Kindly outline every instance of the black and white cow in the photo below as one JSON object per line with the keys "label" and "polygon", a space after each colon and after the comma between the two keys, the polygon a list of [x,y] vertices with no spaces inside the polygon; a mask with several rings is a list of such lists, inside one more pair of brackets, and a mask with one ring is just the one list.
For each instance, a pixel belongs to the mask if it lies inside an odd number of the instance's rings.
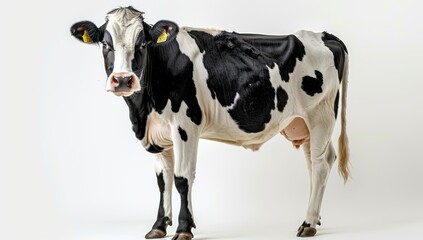
{"label": "black and white cow", "polygon": [[131,7],[114,9],[107,14],[106,21],[100,28],[90,21],[77,22],[71,28],[72,35],[85,43],[102,43],[104,60],[107,75],[106,90],[123,97],[128,105],[134,133],[145,148],[156,156],[156,170],[160,196],[159,209],[157,219],[146,238],[161,238],[166,236],[167,226],[172,224],[171,190],[174,183],[182,199],[177,230],[173,239],[182,240],[194,238],[191,230],[195,227],[191,198],[197,158],[197,148],[200,138],[215,140],[255,150],[275,135],[281,133],[298,148],[303,146],[310,175],[311,190],[308,208],[304,222],[297,231],[300,237],[315,236],[316,225],[320,225],[320,208],[329,172],[336,159],[336,153],[331,138],[337,116],[341,82],[342,92],[341,133],[339,139],[339,170],[345,181],[349,179],[348,160],[349,152],[345,118],[347,84],[348,56],[346,46],[335,36],[325,32],[319,33],[300,31],[292,35],[276,36],[245,34],[208,29],[182,28],[170,21],[159,21],[153,26],[144,22],[143,13]]}

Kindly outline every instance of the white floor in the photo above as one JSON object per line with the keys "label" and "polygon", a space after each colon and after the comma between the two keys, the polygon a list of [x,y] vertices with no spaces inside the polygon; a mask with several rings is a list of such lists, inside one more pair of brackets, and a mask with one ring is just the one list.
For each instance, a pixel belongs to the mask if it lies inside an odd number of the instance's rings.
{"label": "white floor", "polygon": [[[392,239],[422,239],[421,235],[423,228],[422,208],[419,203],[410,201],[410,204],[398,205],[390,204],[386,205],[382,203],[379,205],[358,203],[356,207],[346,208],[344,203],[338,206],[326,207],[325,214],[322,219],[323,225],[318,228],[318,235],[313,239],[340,239],[344,240],[353,239],[368,240],[381,239],[385,240]],[[108,220],[94,219],[88,220],[72,218],[55,220],[40,216],[40,221],[26,221],[22,218],[22,225],[11,226],[7,229],[3,229],[0,233],[0,239],[9,240],[109,240],[142,240],[155,219],[153,215],[151,221],[129,218],[118,220]],[[237,239],[296,239],[296,229],[302,222],[293,215],[293,211],[286,211],[287,214],[279,216],[263,214],[250,219],[247,214],[237,217],[232,214],[241,214],[237,209],[234,213],[226,212],[220,217],[221,213],[212,212],[207,215],[207,210],[203,212],[199,209],[199,215],[196,222],[198,228],[193,230],[196,240],[205,240],[218,239],[222,240]],[[168,228],[168,235],[165,239],[171,239],[176,228],[176,224]],[[290,208],[296,211],[298,207]]]}
{"label": "white floor", "polygon": [[[372,224],[365,220],[358,223],[352,223],[345,226],[342,224],[331,223],[331,226],[326,226],[320,227],[316,239],[379,239],[422,239],[421,233],[423,229],[423,221],[417,222],[407,222],[391,224],[385,219],[381,219],[380,222],[376,222]],[[272,224],[268,227],[249,225],[244,225],[234,224],[234,226],[203,226],[199,229],[193,231],[197,240],[220,239],[298,239],[295,237],[296,231],[296,225],[293,223],[282,223],[277,225]],[[131,240],[142,239],[147,230],[142,222],[135,223],[115,224],[106,224],[99,226],[86,226],[73,229],[68,235],[63,237],[63,239],[70,240]],[[172,239],[172,233],[171,231],[165,239]],[[168,230],[174,231],[174,226]]]}

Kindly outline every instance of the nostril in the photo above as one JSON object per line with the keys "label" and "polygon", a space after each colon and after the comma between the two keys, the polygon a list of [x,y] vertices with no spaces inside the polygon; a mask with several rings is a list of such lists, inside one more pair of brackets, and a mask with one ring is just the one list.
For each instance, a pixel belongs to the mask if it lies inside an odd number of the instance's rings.
{"label": "nostril", "polygon": [[112,86],[115,87],[119,86],[119,80],[115,77],[113,77],[112,80]]}
{"label": "nostril", "polygon": [[131,75],[129,78],[128,76],[127,86],[130,87],[132,86],[133,79]]}

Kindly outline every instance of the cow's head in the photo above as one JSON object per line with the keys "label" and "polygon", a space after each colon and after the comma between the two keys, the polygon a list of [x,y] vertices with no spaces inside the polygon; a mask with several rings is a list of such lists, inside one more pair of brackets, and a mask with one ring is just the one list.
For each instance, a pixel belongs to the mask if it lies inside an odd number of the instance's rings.
{"label": "cow's head", "polygon": [[[118,96],[131,96],[134,92],[142,90],[140,80],[146,65],[147,57],[147,50],[146,45],[152,42],[157,43],[161,32],[163,31],[170,36],[169,27],[162,23],[158,23],[152,27],[143,21],[143,13],[131,7],[117,8],[106,15],[106,22],[100,27],[89,21],[80,21],[71,26],[71,34],[76,38],[86,44],[101,44],[103,51],[105,69],[107,74],[106,90],[112,92]],[[160,34],[153,34],[158,32]]]}

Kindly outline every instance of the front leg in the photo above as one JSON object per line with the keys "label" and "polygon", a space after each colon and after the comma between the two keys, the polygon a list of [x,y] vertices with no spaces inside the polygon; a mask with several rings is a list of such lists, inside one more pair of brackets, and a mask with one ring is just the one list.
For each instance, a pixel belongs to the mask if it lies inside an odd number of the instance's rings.
{"label": "front leg", "polygon": [[192,181],[188,180],[188,178],[182,177],[175,177],[175,184],[181,198],[181,206],[178,219],[178,227],[175,235],[172,240],[189,240],[193,238],[193,235],[191,229],[196,227],[193,219],[192,210],[191,197],[192,185]]}
{"label": "front leg", "polygon": [[178,126],[172,129],[173,135],[175,159],[175,185],[180,195],[181,201],[181,206],[178,219],[178,227],[175,235],[171,240],[191,240],[193,236],[191,229],[196,227],[194,222],[191,197],[192,187],[194,181],[196,168],[197,152],[199,137],[198,132],[196,127],[191,125],[192,126],[184,127]]}
{"label": "front leg", "polygon": [[173,178],[174,164],[173,151],[174,150],[170,149],[156,155],[156,160],[155,164],[157,180],[160,192],[160,199],[158,212],[156,221],[153,226],[151,231],[144,237],[147,239],[164,238],[167,234],[166,230],[169,225],[172,226],[172,197],[171,199],[172,192]]}

